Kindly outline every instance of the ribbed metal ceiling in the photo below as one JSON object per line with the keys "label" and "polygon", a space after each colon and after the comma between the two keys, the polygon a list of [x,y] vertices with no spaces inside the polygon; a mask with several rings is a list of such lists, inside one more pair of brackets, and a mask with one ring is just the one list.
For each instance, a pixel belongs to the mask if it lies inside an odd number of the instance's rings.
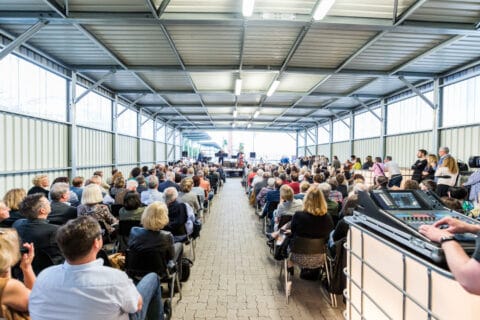
{"label": "ribbed metal ceiling", "polygon": [[[480,36],[475,27],[480,21],[480,0],[337,0],[323,21],[315,21],[311,18],[318,0],[256,0],[252,17],[242,17],[242,1],[238,0],[17,0],[2,0],[0,4],[0,49],[41,20],[47,24],[30,37],[19,50],[22,56],[41,64],[44,56],[94,82],[103,79],[102,86],[125,101],[184,130],[217,128],[222,129],[231,128],[234,121],[237,128],[266,129],[296,130],[311,126],[327,117],[334,118],[356,108],[363,108],[356,98],[365,103],[372,103],[407,87],[398,77],[403,76],[412,84],[422,83],[476,61],[480,61]],[[277,79],[281,83],[270,97],[266,92]],[[236,79],[242,79],[241,95],[235,96]],[[234,110],[238,112],[236,119],[233,115]],[[257,109],[261,114],[254,118]]]}

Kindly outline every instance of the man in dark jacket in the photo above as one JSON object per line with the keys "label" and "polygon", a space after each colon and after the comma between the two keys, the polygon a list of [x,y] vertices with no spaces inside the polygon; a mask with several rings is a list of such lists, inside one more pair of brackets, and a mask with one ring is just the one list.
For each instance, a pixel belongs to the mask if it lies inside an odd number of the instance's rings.
{"label": "man in dark jacket", "polygon": [[75,207],[70,206],[67,202],[69,198],[69,187],[67,183],[55,183],[52,187],[50,191],[50,197],[52,201],[50,205],[51,205],[51,211],[48,217],[48,221],[53,224],[60,225],[65,224],[68,220],[77,218],[77,211]]}
{"label": "man in dark jacket", "polygon": [[425,168],[427,165],[427,158],[426,160],[427,151],[423,149],[419,149],[421,150],[418,150],[417,155],[418,160],[413,164],[411,168],[413,171],[412,176],[412,180],[414,180],[418,182],[421,182],[422,178],[422,173]]}
{"label": "man in dark jacket", "polygon": [[52,260],[56,264],[63,262],[64,259],[55,240],[56,233],[59,227],[57,225],[49,224],[47,218],[51,210],[50,204],[47,198],[42,194],[33,194],[27,196],[20,205],[20,211],[27,219],[21,219],[16,221],[13,226],[17,231],[22,241],[30,243],[33,242],[36,250],[43,250]]}

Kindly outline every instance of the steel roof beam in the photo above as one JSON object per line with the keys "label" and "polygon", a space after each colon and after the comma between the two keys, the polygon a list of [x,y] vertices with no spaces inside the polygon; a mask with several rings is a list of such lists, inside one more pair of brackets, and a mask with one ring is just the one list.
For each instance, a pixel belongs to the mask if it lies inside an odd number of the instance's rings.
{"label": "steel roof beam", "polygon": [[112,75],[117,71],[114,70],[112,70],[106,74],[89,87],[88,87],[86,91],[85,91],[79,96],[75,99],[74,103],[77,103],[91,92],[96,89]]}
{"label": "steel roof beam", "polygon": [[433,102],[424,95],[420,90],[405,79],[405,78],[401,76],[397,78],[401,81],[417,95],[428,104],[431,108],[435,110],[437,107],[434,102]]}
{"label": "steel roof beam", "polygon": [[23,33],[19,36],[17,37],[0,51],[0,61],[5,57],[27,41],[40,30],[46,25],[48,24],[48,21],[46,21],[40,20],[42,21],[37,21],[34,25],[29,28]]}

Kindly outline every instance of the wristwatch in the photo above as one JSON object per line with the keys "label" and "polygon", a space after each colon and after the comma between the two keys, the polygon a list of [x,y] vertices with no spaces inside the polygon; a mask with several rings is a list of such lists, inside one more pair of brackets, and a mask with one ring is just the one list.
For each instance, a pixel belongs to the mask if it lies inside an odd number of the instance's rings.
{"label": "wristwatch", "polygon": [[454,240],[455,242],[456,240],[456,238],[452,235],[450,236],[442,236],[440,239],[440,244],[443,244],[445,242]]}

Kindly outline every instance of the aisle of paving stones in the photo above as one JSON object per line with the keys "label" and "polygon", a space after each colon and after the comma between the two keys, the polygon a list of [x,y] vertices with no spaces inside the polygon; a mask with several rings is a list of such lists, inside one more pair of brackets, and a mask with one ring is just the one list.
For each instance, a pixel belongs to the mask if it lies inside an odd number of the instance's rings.
{"label": "aisle of paving stones", "polygon": [[253,208],[250,208],[239,178],[230,178],[218,195],[215,196],[210,215],[206,219],[200,237],[197,242],[195,263],[191,270],[190,280],[183,285],[183,299],[177,303],[177,296],[173,300],[174,312],[173,319],[323,319],[343,319],[342,308],[330,308],[327,296],[320,287],[320,282],[305,281],[299,278],[297,268],[293,284],[292,295],[287,306],[279,276],[279,264],[270,256],[265,237],[261,231],[261,223],[254,213]]}

